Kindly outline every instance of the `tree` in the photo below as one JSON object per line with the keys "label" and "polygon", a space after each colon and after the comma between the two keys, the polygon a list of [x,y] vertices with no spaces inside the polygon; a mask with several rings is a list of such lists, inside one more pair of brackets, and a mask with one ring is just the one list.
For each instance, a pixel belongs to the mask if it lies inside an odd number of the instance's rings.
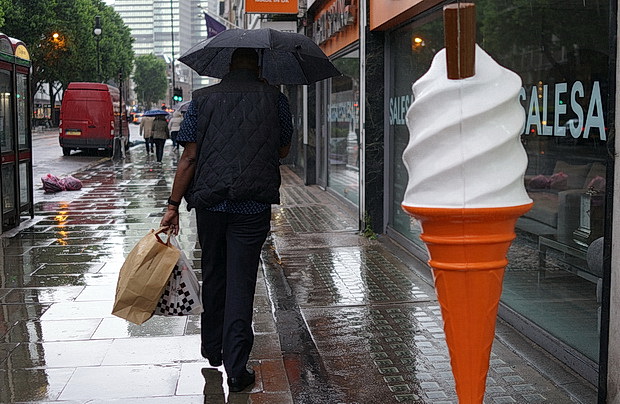
{"label": "tree", "polygon": [[0,26],[2,26],[4,22],[4,10],[6,10],[8,8],[10,0],[0,0]]}
{"label": "tree", "polygon": [[102,33],[100,45],[101,64],[103,81],[118,77],[119,72],[130,72],[133,58],[132,43],[129,30],[112,7],[99,0],[0,0],[5,3],[4,12],[4,24],[0,26],[0,31],[10,36],[18,38],[25,43],[30,53],[33,66],[32,96],[38,91],[43,83],[50,83],[50,96],[53,103],[56,91],[65,88],[71,81],[97,81],[97,59],[96,42],[93,32],[95,15],[101,15]]}
{"label": "tree", "polygon": [[165,97],[168,85],[166,71],[167,67],[165,61],[152,54],[142,55],[135,58],[135,70],[133,79],[136,85],[135,90],[139,103],[144,104],[149,110],[152,104]]}
{"label": "tree", "polygon": [[[125,78],[130,74],[133,68],[134,54],[132,47],[133,40],[130,30],[124,23],[119,14],[111,7],[102,2],[97,0],[98,6],[98,14],[101,18],[102,32],[100,43],[100,48],[102,77],[104,81],[115,78],[121,72]],[[91,21],[95,20],[93,15]]]}

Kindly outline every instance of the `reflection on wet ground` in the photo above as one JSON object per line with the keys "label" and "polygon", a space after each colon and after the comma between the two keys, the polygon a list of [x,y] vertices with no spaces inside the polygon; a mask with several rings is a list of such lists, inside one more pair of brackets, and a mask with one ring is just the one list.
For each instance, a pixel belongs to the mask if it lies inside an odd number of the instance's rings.
{"label": "reflection on wet ground", "polygon": [[[255,302],[255,344],[250,363],[257,372],[257,383],[245,393],[229,394],[222,369],[211,368],[199,353],[199,317],[155,317],[139,327],[110,315],[118,271],[131,248],[150,228],[157,228],[170,191],[177,155],[166,150],[163,164],[154,163],[140,144],[132,149],[124,164],[105,162],[73,175],[85,183],[82,192],[47,196],[37,191],[36,219],[0,242],[0,402],[240,403],[457,403],[439,313],[432,286],[410,267],[424,268],[414,260],[404,262],[379,241],[370,241],[356,234],[357,218],[328,193],[316,187],[305,187],[288,168],[283,168],[283,204],[273,209],[273,232],[264,249]],[[492,403],[569,402],[568,395],[502,344],[495,343],[486,397]],[[200,259],[192,214],[183,213],[179,241],[188,257],[197,265]],[[563,384],[582,383],[575,375],[563,377]],[[583,388],[586,399],[593,389]]]}
{"label": "reflection on wet ground", "polygon": [[[158,225],[170,187],[176,155],[171,153],[164,164],[158,165],[137,150],[133,150],[124,165],[105,162],[74,175],[83,181],[84,187],[80,192],[45,195],[37,189],[36,219],[11,237],[1,237],[0,287],[0,402],[38,401],[107,402],[116,400],[141,402],[158,397],[167,397],[173,402],[203,402],[204,379],[200,370],[209,366],[198,354],[199,338],[198,316],[175,318],[156,317],[140,327],[110,315],[118,273],[126,255],[140,237]],[[187,229],[179,240],[191,257],[195,256],[195,235],[190,226],[191,215],[185,215],[183,223]]]}

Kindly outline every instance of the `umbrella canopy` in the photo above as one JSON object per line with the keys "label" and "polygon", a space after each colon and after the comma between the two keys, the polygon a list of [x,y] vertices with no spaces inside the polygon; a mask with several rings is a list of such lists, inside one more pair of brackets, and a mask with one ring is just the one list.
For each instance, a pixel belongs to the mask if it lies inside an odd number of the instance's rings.
{"label": "umbrella canopy", "polygon": [[145,116],[150,116],[162,115],[166,115],[170,114],[166,111],[159,109],[154,109],[147,111],[142,115]]}
{"label": "umbrella canopy", "polygon": [[220,78],[228,73],[232,54],[236,48],[253,48],[259,51],[261,71],[261,77],[265,79],[271,84],[309,84],[341,74],[319,47],[309,38],[300,34],[279,31],[267,28],[253,30],[233,29],[224,31],[195,45],[178,59],[201,75]]}
{"label": "umbrella canopy", "polygon": [[174,106],[175,110],[182,112],[186,112],[189,106],[190,101],[184,101]]}

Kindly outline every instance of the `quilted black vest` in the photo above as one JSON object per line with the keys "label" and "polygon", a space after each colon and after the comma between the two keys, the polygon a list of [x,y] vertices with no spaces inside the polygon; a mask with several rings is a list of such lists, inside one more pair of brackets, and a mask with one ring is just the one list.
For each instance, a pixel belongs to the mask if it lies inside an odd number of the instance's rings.
{"label": "quilted black vest", "polygon": [[278,89],[259,80],[249,70],[235,70],[228,74],[219,84],[198,90],[192,95],[198,112],[197,133],[197,158],[196,169],[192,185],[186,197],[188,208],[209,208],[225,200],[239,201],[248,200],[272,204],[279,203],[280,172],[278,150],[280,146],[280,126],[278,112]]}

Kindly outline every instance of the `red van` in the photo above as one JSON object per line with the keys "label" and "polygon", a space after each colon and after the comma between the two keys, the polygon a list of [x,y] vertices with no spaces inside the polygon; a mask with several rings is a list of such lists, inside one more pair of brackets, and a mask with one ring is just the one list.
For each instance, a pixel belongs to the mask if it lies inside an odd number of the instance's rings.
{"label": "red van", "polygon": [[114,137],[119,135],[119,116],[122,115],[123,135],[122,143],[126,149],[128,144],[129,130],[124,106],[120,109],[120,94],[118,88],[106,84],[86,82],[74,82],[69,84],[64,93],[60,111],[59,142],[65,156],[69,156],[72,150],[82,150],[87,149],[104,150],[110,155],[112,154]]}

